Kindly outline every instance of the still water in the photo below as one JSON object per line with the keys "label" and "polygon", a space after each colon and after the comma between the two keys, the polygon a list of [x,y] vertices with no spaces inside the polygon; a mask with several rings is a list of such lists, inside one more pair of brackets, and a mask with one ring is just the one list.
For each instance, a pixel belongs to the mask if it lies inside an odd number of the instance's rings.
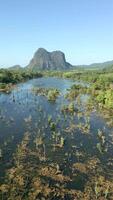
{"label": "still water", "polygon": [[[57,162],[62,170],[64,174],[68,175],[70,173],[70,169],[73,163],[80,162],[84,163],[87,160],[94,157],[98,158],[100,160],[100,164],[106,176],[113,176],[112,162],[109,166],[108,162],[112,160],[113,150],[113,130],[106,125],[106,123],[95,109],[91,112],[87,114],[86,108],[86,104],[88,99],[88,95],[80,95],[81,102],[78,106],[76,99],[74,102],[76,109],[76,111],[73,116],[68,113],[65,116],[62,112],[61,109],[63,105],[68,105],[69,101],[65,97],[67,90],[74,84],[79,84],[78,82],[74,82],[69,80],[57,78],[37,78],[24,83],[19,84],[8,94],[0,93],[0,148],[2,155],[0,159],[0,179],[3,183],[5,172],[6,174],[7,169],[11,168],[13,164],[13,156],[16,150],[17,146],[22,140],[23,137],[26,132],[30,132],[32,136],[31,137],[31,141],[39,132],[43,135],[46,147],[46,156],[49,162]],[[54,154],[51,149],[51,132],[50,128],[48,124],[48,117],[51,116],[52,120],[56,125],[55,131],[64,139],[64,145],[62,151],[56,151]],[[56,102],[49,102],[45,96],[39,95],[34,94],[32,90],[34,87],[47,88],[57,88],[60,92],[60,96],[56,100]],[[83,189],[84,185],[88,179],[88,175],[83,176],[79,175],[77,180],[68,184],[68,188]],[[97,136],[98,130],[103,131],[105,138],[105,151],[101,154],[97,148],[97,144],[99,141]],[[90,127],[89,129],[89,133],[83,133],[83,126],[85,126],[87,120],[87,116],[89,120],[88,122]],[[78,151],[78,157],[76,153],[77,153]],[[74,128],[72,127],[77,126]],[[32,147],[32,140],[31,145]]]}

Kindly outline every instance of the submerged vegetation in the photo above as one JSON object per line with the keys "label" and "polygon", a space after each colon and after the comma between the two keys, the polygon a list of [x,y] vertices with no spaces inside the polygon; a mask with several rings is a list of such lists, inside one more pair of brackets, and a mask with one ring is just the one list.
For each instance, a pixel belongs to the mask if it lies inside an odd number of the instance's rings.
{"label": "submerged vegetation", "polygon": [[[113,157],[112,159],[113,146],[113,73],[101,71],[86,71],[54,72],[44,72],[43,76],[57,76],[66,80],[66,86],[62,79],[56,80],[61,84],[54,86],[54,78],[49,80],[49,85],[46,78],[42,79],[32,80],[35,82],[27,82],[17,88],[13,88],[9,94],[4,95],[2,91],[10,91],[10,88],[19,82],[42,76],[40,73],[21,72],[4,70],[0,70],[0,92],[1,90],[0,101],[1,105],[0,110],[0,128],[3,133],[3,139],[1,136],[0,149],[0,160],[1,164],[0,177],[0,199],[5,200],[36,200],[41,199],[61,200],[65,199],[70,200],[78,199],[76,200],[113,200]],[[66,87],[70,82],[67,79],[73,80],[70,85]],[[19,139],[19,133],[21,136]]]}

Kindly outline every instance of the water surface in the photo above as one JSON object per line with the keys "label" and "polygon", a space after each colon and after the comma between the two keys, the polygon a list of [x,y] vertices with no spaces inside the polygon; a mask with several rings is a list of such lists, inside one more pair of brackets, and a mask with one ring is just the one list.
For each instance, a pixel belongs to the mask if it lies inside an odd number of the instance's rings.
{"label": "water surface", "polygon": [[[105,168],[105,174],[109,175],[108,171],[112,172],[112,165],[107,166],[108,160],[112,158],[113,147],[112,143],[113,139],[113,130],[107,126],[105,121],[100,117],[98,112],[94,111],[89,114],[90,133],[86,134],[82,133],[82,129],[78,128],[72,129],[70,134],[66,133],[67,128],[72,125],[76,125],[82,123],[82,127],[86,124],[85,120],[87,119],[86,108],[86,104],[88,99],[88,95],[81,95],[81,103],[79,106],[76,100],[74,102],[76,107],[78,111],[73,116],[68,113],[65,117],[61,110],[61,109],[64,104],[68,105],[70,102],[64,97],[67,91],[74,83],[79,84],[79,82],[74,82],[69,80],[57,78],[37,78],[24,83],[18,84],[16,88],[12,90],[10,94],[0,93],[0,147],[2,154],[0,169],[0,178],[2,182],[6,171],[8,169],[13,165],[13,155],[16,149],[18,144],[21,142],[23,137],[26,132],[30,132],[32,135],[31,139],[33,140],[36,135],[38,135],[39,129],[44,138],[46,147],[46,156],[49,162],[57,162],[62,170],[64,170],[64,174],[69,174],[69,169],[71,164],[78,162],[84,162],[89,158],[95,157],[99,159],[103,168]],[[56,132],[60,132],[60,138],[61,136],[65,139],[65,144],[62,151],[59,151],[54,154],[51,150],[51,142],[50,138],[52,133],[48,124],[48,116],[52,116],[52,120],[56,123]],[[56,88],[60,90],[61,94],[54,103],[48,101],[46,97],[39,95],[34,94],[32,90],[33,87],[50,88]],[[101,155],[96,146],[99,141],[97,136],[98,129],[104,132],[106,139],[106,151]],[[69,184],[68,183],[68,187],[73,188],[83,189],[83,186],[86,182],[87,177],[82,178],[78,177],[79,181]],[[76,156],[75,152],[79,152],[84,154],[83,158],[80,156]],[[80,117],[78,116],[80,113]]]}

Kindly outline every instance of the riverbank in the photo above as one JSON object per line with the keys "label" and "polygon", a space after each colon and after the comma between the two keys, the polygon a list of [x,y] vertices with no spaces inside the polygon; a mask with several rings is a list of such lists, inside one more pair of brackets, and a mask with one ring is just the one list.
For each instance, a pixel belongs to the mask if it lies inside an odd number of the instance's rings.
{"label": "riverbank", "polygon": [[6,93],[11,91],[12,88],[18,83],[24,82],[31,79],[36,78],[42,77],[42,74],[38,72],[34,72],[26,71],[22,70],[24,71],[15,70],[1,69],[0,70],[0,92],[6,92]]}

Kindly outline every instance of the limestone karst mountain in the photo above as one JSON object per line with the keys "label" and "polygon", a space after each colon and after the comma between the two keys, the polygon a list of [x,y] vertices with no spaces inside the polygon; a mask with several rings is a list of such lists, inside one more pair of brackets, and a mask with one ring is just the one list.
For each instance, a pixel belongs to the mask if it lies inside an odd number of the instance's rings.
{"label": "limestone karst mountain", "polygon": [[67,62],[66,61],[65,56],[63,52],[59,51],[48,52],[48,51],[42,48],[39,48],[35,53],[32,59],[27,67],[29,69],[34,70],[32,71],[41,70],[62,70],[69,69],[73,66]]}

